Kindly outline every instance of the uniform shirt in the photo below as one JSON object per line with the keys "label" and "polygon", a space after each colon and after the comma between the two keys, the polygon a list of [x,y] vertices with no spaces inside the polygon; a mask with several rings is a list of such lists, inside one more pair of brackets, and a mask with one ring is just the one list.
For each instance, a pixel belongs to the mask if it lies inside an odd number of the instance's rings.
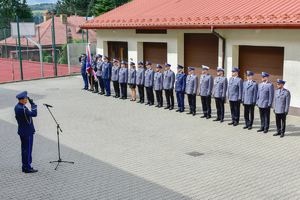
{"label": "uniform shirt", "polygon": [[275,91],[275,97],[274,108],[274,112],[277,114],[281,114],[288,113],[289,111],[290,102],[291,96],[289,90],[288,90],[284,88],[281,91],[278,87]]}
{"label": "uniform shirt", "polygon": [[201,74],[200,80],[199,91],[200,96],[210,96],[212,93],[213,82],[213,78],[210,74],[206,73],[208,74]]}
{"label": "uniform shirt", "polygon": [[94,75],[92,71],[93,69],[95,73],[96,69],[97,71],[96,67],[97,69],[97,63],[92,57],[91,59],[91,63],[90,64],[91,68],[90,73],[91,76],[95,76]]}
{"label": "uniform shirt", "polygon": [[195,94],[197,93],[198,83],[198,76],[197,76],[194,74],[190,75],[188,75],[186,81],[186,90],[185,90],[187,94]]}
{"label": "uniform shirt", "polygon": [[124,67],[125,68],[120,68],[119,75],[119,83],[127,83],[128,81],[128,69]]}
{"label": "uniform shirt", "polygon": [[185,73],[183,72],[179,73],[176,74],[175,83],[175,91],[177,92],[181,92],[183,91],[184,93],[186,86],[186,77],[187,77]]}
{"label": "uniform shirt", "polygon": [[128,84],[136,84],[136,69],[135,68],[131,68],[129,69],[128,80]]}
{"label": "uniform shirt", "polygon": [[112,67],[112,71],[111,80],[114,81],[118,81],[119,79],[119,73],[120,67],[117,65]]}
{"label": "uniform shirt", "polygon": [[226,96],[228,84],[228,82],[227,78],[223,75],[221,76],[217,76],[215,79],[214,83],[214,87],[213,94],[214,98],[225,98]]}
{"label": "uniform shirt", "polygon": [[167,70],[165,71],[164,72],[163,88],[165,90],[167,90],[174,89],[175,75],[173,71],[171,70]]}
{"label": "uniform shirt", "polygon": [[15,117],[18,123],[18,134],[21,136],[32,136],[35,132],[32,117],[36,117],[37,115],[37,106],[34,104],[31,105],[31,112],[24,104],[18,103],[15,107],[14,109],[15,113]]}
{"label": "uniform shirt", "polygon": [[163,73],[161,72],[156,72],[154,76],[154,90],[157,91],[162,90],[163,88]]}
{"label": "uniform shirt", "polygon": [[102,78],[105,79],[111,79],[111,74],[112,68],[110,63],[108,62],[106,63],[104,63],[103,68]]}
{"label": "uniform shirt", "polygon": [[238,77],[232,77],[229,79],[228,96],[229,101],[235,101],[242,100],[243,88],[243,82],[241,78],[237,76]]}
{"label": "uniform shirt", "polygon": [[274,87],[272,83],[268,81],[265,83],[261,82],[259,85],[257,96],[257,104],[259,108],[264,108],[271,107],[273,102],[274,94]]}
{"label": "uniform shirt", "polygon": [[97,76],[102,76],[103,67],[104,63],[101,59],[100,61],[97,61]]}
{"label": "uniform shirt", "polygon": [[251,104],[256,103],[257,93],[258,87],[256,81],[248,81],[248,80],[243,83],[243,91],[242,100],[245,105],[253,105]]}
{"label": "uniform shirt", "polygon": [[136,84],[139,85],[144,85],[145,79],[145,71],[144,67],[140,67],[142,68],[138,68],[136,76]]}
{"label": "uniform shirt", "polygon": [[145,87],[153,87],[154,75],[154,71],[150,68],[151,69],[147,69],[145,72]]}
{"label": "uniform shirt", "polygon": [[82,57],[79,57],[79,62],[81,62],[81,72],[82,74],[86,74],[86,58],[82,59]]}

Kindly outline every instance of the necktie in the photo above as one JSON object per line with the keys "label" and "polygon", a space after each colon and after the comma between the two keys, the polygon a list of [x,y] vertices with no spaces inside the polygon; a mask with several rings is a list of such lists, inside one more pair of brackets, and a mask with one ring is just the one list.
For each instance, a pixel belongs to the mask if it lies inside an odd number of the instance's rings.
{"label": "necktie", "polygon": [[250,85],[250,81],[248,81],[248,87]]}

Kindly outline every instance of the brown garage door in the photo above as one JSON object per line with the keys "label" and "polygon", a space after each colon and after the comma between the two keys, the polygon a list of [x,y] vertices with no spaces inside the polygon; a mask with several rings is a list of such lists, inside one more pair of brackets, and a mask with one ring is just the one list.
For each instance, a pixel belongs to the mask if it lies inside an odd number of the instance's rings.
{"label": "brown garage door", "polygon": [[184,37],[184,56],[185,64],[184,62],[185,69],[185,73],[188,74],[188,66],[195,68],[195,74],[197,74],[199,79],[202,72],[202,65],[206,65],[206,66],[210,67],[210,69],[208,73],[212,75],[214,77],[216,76],[216,72],[218,65],[218,39],[215,35],[211,34],[185,34]]}
{"label": "brown garage door", "polygon": [[240,71],[239,75],[244,81],[247,80],[246,75],[247,71],[251,71],[255,73],[253,79],[259,83],[261,82],[261,72],[265,72],[270,74],[269,81],[273,83],[276,90],[276,85],[277,79],[283,79],[283,73],[284,51],[284,47],[273,47],[251,46],[239,46],[239,67]]}
{"label": "brown garage door", "polygon": [[155,70],[157,64],[160,64],[162,67],[162,73],[164,70],[164,65],[166,61],[167,63],[167,43],[150,43],[144,42],[143,45],[144,64],[147,61],[151,63],[152,63],[152,69]]}

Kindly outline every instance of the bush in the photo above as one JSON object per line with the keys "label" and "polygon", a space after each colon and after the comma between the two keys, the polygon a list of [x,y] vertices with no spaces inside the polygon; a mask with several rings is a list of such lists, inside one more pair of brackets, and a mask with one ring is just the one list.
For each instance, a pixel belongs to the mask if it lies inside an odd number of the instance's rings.
{"label": "bush", "polygon": [[44,58],[44,62],[48,63],[52,63],[53,61],[52,56],[47,56],[45,57]]}

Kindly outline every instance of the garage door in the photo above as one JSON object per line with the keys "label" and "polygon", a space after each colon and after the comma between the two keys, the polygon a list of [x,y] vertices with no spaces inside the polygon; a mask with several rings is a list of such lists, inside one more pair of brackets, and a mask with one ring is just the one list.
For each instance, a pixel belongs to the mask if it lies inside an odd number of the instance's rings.
{"label": "garage door", "polygon": [[150,43],[144,42],[143,45],[144,64],[147,61],[151,63],[152,63],[152,69],[155,70],[157,64],[159,64],[163,67],[162,70],[163,73],[164,69],[164,65],[166,61],[167,63],[167,43]]}
{"label": "garage door", "polygon": [[265,72],[270,74],[269,81],[273,83],[275,89],[277,80],[278,79],[282,79],[283,77],[284,50],[284,47],[272,47],[252,46],[239,46],[239,67],[240,71],[239,75],[244,81],[247,80],[246,75],[247,71],[251,71],[255,73],[253,79],[259,83],[261,82],[261,72]]}
{"label": "garage door", "polygon": [[210,69],[208,73],[212,75],[214,77],[216,76],[216,72],[218,65],[218,39],[215,35],[211,34],[185,34],[184,37],[184,59],[185,73],[188,74],[188,66],[195,68],[195,74],[197,74],[199,78],[202,72],[202,65],[206,65],[206,66],[210,67]]}

